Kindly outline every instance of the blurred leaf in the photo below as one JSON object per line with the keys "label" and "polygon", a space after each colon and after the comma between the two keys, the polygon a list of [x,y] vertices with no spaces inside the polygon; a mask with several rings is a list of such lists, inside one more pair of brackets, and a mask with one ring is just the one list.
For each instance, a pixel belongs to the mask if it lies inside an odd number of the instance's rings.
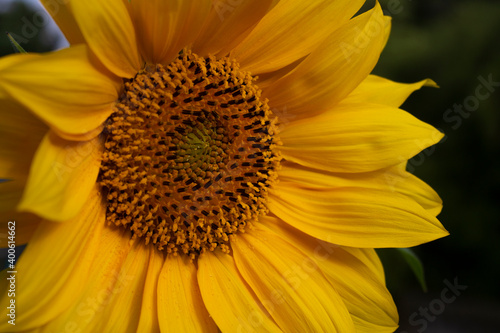
{"label": "blurred leaf", "polygon": [[418,257],[411,249],[407,248],[399,248],[395,249],[400,253],[412,270],[420,284],[424,292],[427,292],[427,287],[424,274],[424,269],[422,263]]}
{"label": "blurred leaf", "polygon": [[16,51],[20,53],[27,53],[24,49],[14,38],[10,33],[6,33],[9,40],[13,46]]}

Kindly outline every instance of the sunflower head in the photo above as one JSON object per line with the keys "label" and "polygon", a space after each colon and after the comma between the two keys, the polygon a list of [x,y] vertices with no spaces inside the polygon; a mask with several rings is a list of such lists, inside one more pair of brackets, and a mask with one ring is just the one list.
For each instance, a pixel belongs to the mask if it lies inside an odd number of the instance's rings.
{"label": "sunflower head", "polygon": [[[10,179],[0,183],[2,221],[16,220],[16,244],[30,242],[16,267],[20,274],[16,277],[17,331],[61,332],[70,328],[85,332],[393,332],[397,327],[397,310],[386,287],[383,267],[374,248],[414,246],[448,234],[436,218],[441,208],[441,199],[430,187],[405,170],[407,160],[443,137],[440,132],[398,108],[413,91],[434,82],[427,80],[403,85],[371,74],[390,32],[390,19],[384,16],[380,5],[358,15],[363,0],[105,0],[42,1],[72,45],[52,53],[13,55],[0,59],[0,146],[0,179]],[[6,293],[0,300],[0,307],[6,309],[11,301]],[[1,320],[0,331],[12,331],[12,326]]]}
{"label": "sunflower head", "polygon": [[273,149],[277,141],[275,120],[252,75],[240,70],[237,64],[228,58],[201,57],[185,49],[169,66],[148,65],[133,78],[124,82],[124,88],[112,114],[105,125],[105,150],[98,180],[107,198],[107,222],[128,227],[135,237],[144,237],[146,244],[153,243],[161,250],[184,253],[193,257],[208,249],[212,251],[219,247],[225,252],[229,252],[229,235],[244,231],[246,227],[267,211],[266,204],[267,190],[276,178],[276,170],[279,160]]}

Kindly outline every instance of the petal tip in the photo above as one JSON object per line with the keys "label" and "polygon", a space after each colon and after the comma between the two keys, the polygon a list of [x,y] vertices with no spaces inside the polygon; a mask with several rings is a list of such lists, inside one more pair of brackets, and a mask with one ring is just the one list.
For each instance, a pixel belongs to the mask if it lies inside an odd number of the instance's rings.
{"label": "petal tip", "polygon": [[435,88],[440,88],[440,87],[434,80],[430,79],[425,79],[427,80],[424,80],[423,86]]}

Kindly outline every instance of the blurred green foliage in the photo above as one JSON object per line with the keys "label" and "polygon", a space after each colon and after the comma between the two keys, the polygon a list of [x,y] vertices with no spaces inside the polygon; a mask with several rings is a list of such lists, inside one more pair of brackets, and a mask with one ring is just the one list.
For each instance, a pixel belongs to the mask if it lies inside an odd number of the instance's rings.
{"label": "blurred green foliage", "polygon": [[48,14],[35,10],[35,7],[22,1],[14,1],[5,3],[4,0],[0,0],[0,33],[0,57],[15,52],[6,34],[10,33],[21,45],[27,52],[47,52],[52,50],[56,47],[59,37],[52,33],[48,28]]}

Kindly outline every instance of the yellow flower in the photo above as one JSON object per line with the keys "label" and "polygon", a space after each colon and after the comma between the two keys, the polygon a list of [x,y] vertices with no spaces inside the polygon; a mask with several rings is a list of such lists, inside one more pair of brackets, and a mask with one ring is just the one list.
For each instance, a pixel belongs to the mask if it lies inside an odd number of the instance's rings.
{"label": "yellow flower", "polygon": [[[414,84],[400,84],[370,74],[388,37],[390,24],[378,4],[372,10],[352,18],[364,1],[331,0],[176,0],[168,1],[74,0],[66,4],[51,0],[42,0],[72,45],[68,48],[44,55],[30,54],[9,56],[0,60],[1,136],[1,178],[10,180],[2,184],[1,221],[16,220],[16,243],[29,243],[16,267],[16,326],[9,325],[4,317],[0,324],[1,331],[74,332],[265,332],[393,332],[397,326],[397,312],[385,285],[383,268],[373,248],[414,246],[448,234],[435,217],[441,209],[441,200],[431,188],[404,170],[407,160],[443,137],[438,131],[398,108],[415,89],[434,83],[428,79]],[[4,292],[0,307],[5,310],[11,299]]]}

